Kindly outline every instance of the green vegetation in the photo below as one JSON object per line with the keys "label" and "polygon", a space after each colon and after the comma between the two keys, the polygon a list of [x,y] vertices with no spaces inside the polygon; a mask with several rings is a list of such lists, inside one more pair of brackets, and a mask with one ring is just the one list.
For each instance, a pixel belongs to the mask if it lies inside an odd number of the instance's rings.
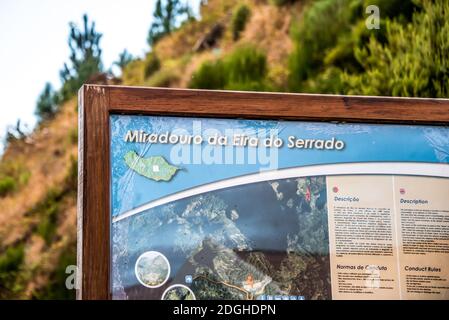
{"label": "green vegetation", "polygon": [[157,0],[153,14],[153,21],[150,28],[147,40],[148,44],[152,46],[163,37],[169,34],[175,30],[179,24],[180,20],[183,21],[191,19],[192,15],[190,8],[187,1],[185,5],[178,0]]}
{"label": "green vegetation", "polygon": [[12,298],[15,294],[21,290],[22,288],[17,280],[20,276],[21,267],[24,259],[24,245],[21,243],[14,246],[9,246],[6,251],[0,254],[0,299],[8,299]]}
{"label": "green vegetation", "polygon": [[22,120],[18,119],[15,126],[11,128],[11,126],[7,128],[6,133],[5,144],[8,145],[13,142],[16,141],[24,140],[27,136],[27,134],[23,132],[22,128],[21,127],[21,121]]}
{"label": "green vegetation", "polygon": [[267,63],[265,54],[254,47],[249,45],[239,47],[232,52],[225,60],[225,72],[227,76],[227,83],[225,87],[227,89],[243,90],[247,89],[254,90],[265,90],[264,79],[267,72]]}
{"label": "green vegetation", "polygon": [[[64,68],[60,71],[60,75],[62,82],[62,88],[56,92],[52,87],[50,83],[47,83],[37,102],[35,113],[39,118],[40,121],[52,118],[56,114],[59,109],[58,105],[66,101],[77,94],[80,87],[85,83],[94,75],[103,71],[101,56],[100,42],[102,35],[95,30],[95,22],[89,23],[87,15],[83,15],[83,30],[79,29],[76,24],[70,23],[69,45],[70,51],[70,64],[64,63]],[[126,51],[119,58],[119,63],[122,65],[129,63],[130,55],[126,55]]]}
{"label": "green vegetation", "polygon": [[40,218],[39,223],[36,228],[36,233],[44,239],[47,245],[51,244],[55,237],[58,220],[58,216],[60,212],[60,206],[64,197],[71,193],[75,194],[77,189],[77,179],[78,177],[77,160],[71,157],[69,168],[64,183],[59,187],[49,189],[44,199],[33,208],[29,214],[37,216]]}
{"label": "green vegetation", "polygon": [[36,230],[37,234],[41,236],[45,241],[48,246],[52,241],[56,232],[57,218],[59,211],[59,203],[62,198],[63,193],[59,190],[55,189],[50,189],[47,194],[43,201],[34,208],[33,213],[38,215],[40,218],[39,224],[37,226]]}
{"label": "green vegetation", "polygon": [[61,199],[61,192],[54,189],[50,189],[47,194],[45,198],[39,205],[36,209],[40,217],[40,221],[37,227],[37,234],[41,236],[45,241],[47,245],[51,244],[56,231],[57,218],[59,211],[59,202]]}
{"label": "green vegetation", "polygon": [[265,79],[267,72],[267,63],[265,54],[253,46],[249,45],[244,45],[237,48],[227,56],[222,59],[203,63],[197,72],[192,76],[192,80],[188,86],[192,88],[213,89],[246,90],[261,91],[267,88],[267,84]]}
{"label": "green vegetation", "polygon": [[148,79],[145,84],[148,86],[153,87],[168,87],[175,81],[179,78],[178,73],[177,75],[176,70],[172,69],[163,69],[158,72]]}
{"label": "green vegetation", "polygon": [[208,61],[204,62],[198,70],[192,75],[192,79],[188,87],[194,88],[209,89],[224,89],[226,82],[226,76],[224,70],[224,63],[220,60],[215,61]]}
{"label": "green vegetation", "polygon": [[277,6],[284,6],[290,4],[291,4],[297,1],[298,0],[271,0],[272,3]]}
{"label": "green vegetation", "polygon": [[155,53],[151,52],[149,53],[148,53],[145,60],[144,61],[144,78],[147,79],[157,71],[159,70],[161,66],[159,58],[157,57]]}
{"label": "green vegetation", "polygon": [[17,246],[12,246],[8,247],[4,253],[0,256],[0,274],[4,273],[5,272],[17,271],[19,267],[23,260],[24,254],[24,246],[21,244]]}
{"label": "green vegetation", "polygon": [[13,192],[18,190],[27,184],[30,176],[30,172],[19,160],[14,162],[4,162],[0,163],[0,197],[3,197]]}
{"label": "green vegetation", "polygon": [[134,85],[141,84],[143,83],[145,79],[144,70],[144,61],[140,59],[136,59],[128,63],[126,67],[123,69],[122,78],[125,83],[129,85]]}
{"label": "green vegetation", "polygon": [[232,30],[233,38],[234,40],[238,40],[240,36],[240,34],[245,28],[245,26],[250,16],[251,12],[248,6],[244,4],[243,4],[235,10],[232,19]]}
{"label": "green vegetation", "polygon": [[386,37],[388,45],[384,45],[375,39],[371,39],[367,45],[355,50],[356,59],[363,67],[363,71],[355,74],[345,73],[342,78],[343,82],[350,94],[398,96],[433,97],[449,97],[449,40],[447,36],[449,32],[449,3],[442,1],[433,2],[422,0],[416,2],[421,5],[422,11],[415,13],[411,22],[403,23],[397,20],[389,20],[386,24]]}
{"label": "green vegetation", "polygon": [[[449,29],[449,3],[443,1],[417,0],[317,0],[305,2],[305,7],[301,19],[295,19],[291,27],[291,34],[293,45],[288,64],[288,83],[282,81],[282,69],[280,65],[269,66],[264,54],[260,52],[251,43],[235,49],[223,57],[212,61],[205,61],[194,73],[189,84],[190,88],[246,90],[267,90],[274,89],[282,91],[321,93],[432,97],[448,97],[449,63],[449,40],[445,36]],[[248,17],[243,4],[235,8],[230,30],[236,40]],[[368,5],[377,5],[380,9],[380,29],[368,29],[366,25],[366,9]],[[294,1],[275,1],[277,5],[283,5]]]}
{"label": "green vegetation", "polygon": [[0,197],[2,197],[15,190],[16,186],[16,181],[11,177],[7,176],[5,177],[0,179]]}
{"label": "green vegetation", "polygon": [[58,110],[58,94],[54,90],[50,83],[46,83],[45,87],[43,91],[39,97],[38,100],[35,113],[38,116],[40,120],[44,120],[52,118]]}
{"label": "green vegetation", "polygon": [[[380,0],[374,1],[352,0],[318,0],[310,3],[306,8],[301,22],[293,26],[292,33],[294,49],[290,57],[289,70],[289,90],[306,92],[392,96],[449,97],[449,54],[449,39],[445,36],[449,30],[449,3],[443,1],[415,0]],[[369,4],[379,5],[381,15],[381,30],[369,30],[365,25],[365,7]]]}
{"label": "green vegetation", "polygon": [[102,71],[100,41],[103,35],[95,30],[95,22],[89,23],[87,15],[83,15],[83,30],[79,29],[77,25],[73,23],[70,24],[69,46],[71,51],[70,60],[70,65],[64,64],[64,69],[59,73],[63,82],[63,86],[61,90],[61,97],[64,102],[77,93],[78,89],[93,75]]}
{"label": "green vegetation", "polygon": [[[124,85],[164,86],[183,86],[187,83],[190,88],[265,91],[272,90],[298,92],[427,97],[449,97],[449,2],[425,0],[305,0],[300,2],[296,0],[270,0],[275,5],[287,8],[266,7],[266,1],[249,1],[241,2],[234,0],[210,0],[201,5],[201,20],[194,21],[186,1],[157,0],[148,37],[152,49],[143,57],[133,57],[124,49],[115,63],[122,71],[122,80]],[[68,206],[73,206],[77,188],[77,162],[74,157],[67,166],[66,180],[59,185],[43,192],[43,197],[23,214],[24,224],[29,226],[13,245],[4,248],[0,245],[0,299],[24,297],[24,287],[40,265],[29,267],[22,262],[31,236],[40,236],[45,242],[44,250],[59,255],[59,240],[66,239],[57,237],[63,214]],[[83,83],[95,80],[103,70],[100,45],[102,35],[96,31],[94,23],[84,16],[81,27],[71,24],[69,37],[70,59],[61,72],[62,88],[57,90],[47,83],[37,101],[36,115],[50,126],[61,104],[75,95]],[[28,140],[18,121],[16,128],[8,131],[7,139],[11,148],[0,163],[0,197],[16,196],[30,179],[30,171],[21,161],[20,148],[34,149],[33,140]],[[44,268],[50,282],[42,289],[27,295],[38,299],[73,298],[74,291],[65,289],[65,267],[75,262],[75,243],[64,245],[57,265],[51,272]],[[380,29],[369,30],[365,23],[368,15],[365,10],[368,5],[377,5],[380,9]],[[73,148],[79,138],[77,128],[67,128],[66,137],[56,140],[65,144],[64,148]],[[310,230],[317,230],[327,222],[314,216],[303,224]],[[276,45],[277,36],[291,37],[292,43],[281,41],[285,46]],[[290,22],[290,35],[284,33],[283,14]],[[307,242],[307,250],[316,251],[319,243]],[[305,232],[300,236],[306,239],[316,239]],[[239,40],[244,30],[245,34],[244,45]],[[200,51],[197,44],[205,43]],[[252,14],[258,19],[249,19]],[[58,156],[61,161],[67,158]]]}
{"label": "green vegetation", "polygon": [[[357,16],[363,18],[358,7],[362,2],[358,0],[319,0],[311,3],[304,13],[302,20],[297,25],[293,25],[292,36],[294,43],[294,49],[291,55],[289,67],[290,69],[289,90],[294,91],[307,91],[307,85],[305,81],[316,76],[323,68],[326,57],[326,53],[331,53],[333,48],[339,45],[339,41],[345,42],[350,35],[351,27]],[[346,60],[348,65],[354,64],[354,60],[351,56],[351,46],[347,43],[343,43],[341,52],[339,52],[340,59],[335,59],[336,65],[339,61]]]}
{"label": "green vegetation", "polygon": [[[26,216],[37,216],[40,218],[35,232],[44,239],[47,246],[50,246],[55,239],[57,224],[62,202],[66,196],[73,196],[76,194],[77,176],[77,159],[71,158],[70,165],[64,182],[60,187],[50,189],[44,199],[33,208]],[[25,239],[22,239],[18,244],[7,247],[5,251],[0,254],[0,299],[10,299],[22,297],[25,284],[33,273],[38,270],[33,267],[25,267],[23,264],[25,253]],[[76,247],[75,243],[71,243],[61,254],[59,258],[58,264],[49,277],[49,281],[44,288],[33,294],[33,298],[46,299],[74,299],[75,290],[67,290],[65,287],[65,279],[67,276],[65,270],[67,266],[76,264]]]}
{"label": "green vegetation", "polygon": [[119,56],[118,60],[114,62],[114,65],[117,65],[123,72],[123,70],[130,62],[134,60],[133,56],[125,49],[119,54]]}
{"label": "green vegetation", "polygon": [[370,5],[377,5],[380,9],[381,17],[393,18],[397,18],[403,21],[410,21],[414,12],[419,8],[417,5],[418,1],[402,0],[364,0],[363,3],[364,7],[368,7]]}

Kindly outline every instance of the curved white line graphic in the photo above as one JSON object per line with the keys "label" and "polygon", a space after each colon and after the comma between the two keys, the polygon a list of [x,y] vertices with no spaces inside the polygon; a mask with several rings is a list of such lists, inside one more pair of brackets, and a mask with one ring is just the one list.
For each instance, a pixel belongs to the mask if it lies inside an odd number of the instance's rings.
{"label": "curved white line graphic", "polygon": [[264,171],[253,174],[236,177],[203,185],[179,192],[170,195],[150,202],[114,217],[111,222],[114,223],[149,209],[174,201],[208,192],[236,186],[266,181],[282,179],[312,176],[345,175],[368,175],[372,174],[383,175],[402,175],[423,176],[440,177],[449,178],[449,165],[436,163],[380,162],[381,163],[372,162],[368,163],[348,163],[325,165],[299,167],[268,171]]}

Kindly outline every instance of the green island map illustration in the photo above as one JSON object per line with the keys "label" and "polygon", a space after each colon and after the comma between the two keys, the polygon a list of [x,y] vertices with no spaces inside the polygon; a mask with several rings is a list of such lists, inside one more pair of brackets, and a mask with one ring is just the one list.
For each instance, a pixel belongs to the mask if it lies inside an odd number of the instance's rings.
{"label": "green island map illustration", "polygon": [[150,179],[157,181],[170,181],[176,173],[180,168],[171,165],[161,156],[153,156],[146,158],[141,157],[134,151],[130,151],[125,154],[124,159],[127,166],[134,171],[143,176]]}

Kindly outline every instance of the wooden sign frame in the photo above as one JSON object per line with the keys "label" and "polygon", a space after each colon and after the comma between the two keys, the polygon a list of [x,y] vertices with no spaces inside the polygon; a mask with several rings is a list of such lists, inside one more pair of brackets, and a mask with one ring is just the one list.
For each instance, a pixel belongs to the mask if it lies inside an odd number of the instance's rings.
{"label": "wooden sign frame", "polygon": [[295,120],[332,122],[385,123],[434,125],[449,125],[449,99],[439,99],[397,98],[277,93],[262,93],[131,87],[94,85],[84,85],[79,92],[79,179],[78,202],[78,299],[110,299],[110,273],[111,269],[110,254],[110,181],[110,129],[109,118],[111,114],[155,115],[171,116]]}

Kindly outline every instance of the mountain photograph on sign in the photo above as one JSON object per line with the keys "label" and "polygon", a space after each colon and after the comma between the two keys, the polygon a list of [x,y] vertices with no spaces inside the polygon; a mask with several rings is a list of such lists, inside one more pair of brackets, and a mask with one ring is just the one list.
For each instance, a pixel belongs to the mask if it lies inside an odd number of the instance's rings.
{"label": "mountain photograph on sign", "polygon": [[[182,284],[192,291],[197,300],[257,300],[262,298],[279,296],[306,299],[331,299],[331,291],[326,185],[325,177],[309,177],[261,182],[207,192],[197,196],[182,199],[135,214],[114,223],[112,228],[114,236],[112,255],[115,262],[112,275],[112,289],[113,299],[161,299],[165,290],[173,285]],[[168,281],[158,288],[153,288],[140,284],[135,277],[132,266],[142,258],[136,258],[143,252],[160,252],[169,260],[171,272]],[[186,282],[188,276],[191,280]]]}
{"label": "mountain photograph on sign", "polygon": [[[449,98],[449,3],[443,0],[194,0],[84,1],[28,1],[2,0],[0,4],[0,42],[2,46],[0,63],[3,106],[0,119],[0,299],[42,300],[55,299],[76,299],[78,183],[84,179],[79,173],[79,149],[84,128],[78,125],[79,109],[78,90],[85,84],[248,91],[430,98]],[[297,181],[286,180],[250,185],[241,189],[237,203],[230,200],[225,190],[161,205],[131,218],[130,228],[140,234],[147,232],[157,238],[165,226],[174,234],[169,247],[170,255],[180,254],[180,258],[174,262],[168,284],[191,271],[193,293],[182,287],[167,291],[165,297],[202,298],[206,297],[253,298],[260,292],[270,295],[289,292],[293,295],[319,299],[329,297],[327,249],[321,240],[324,231],[312,225],[315,218],[320,220],[324,216],[322,197],[312,206],[312,198],[320,192],[323,182],[319,177],[309,181],[316,189],[302,195],[291,208],[286,199],[271,201],[277,208],[266,205],[264,199],[277,199],[274,189],[296,192]],[[182,165],[174,163],[166,156],[136,149],[118,156],[128,175],[136,175],[164,190],[190,172]],[[270,213],[274,210],[288,214],[293,230],[266,226],[267,233],[279,232],[279,238],[269,242],[254,235],[256,210],[274,224]],[[115,289],[114,294],[129,297],[147,293],[148,288],[136,285],[137,278],[134,271],[123,275],[123,286]],[[430,134],[442,163],[448,162],[448,136]],[[199,209],[198,221],[217,219],[213,226],[222,228],[222,233],[212,229],[202,230],[188,211],[189,205]],[[156,227],[148,220],[148,212],[153,212],[160,220],[166,214],[164,227]],[[245,196],[246,192],[254,192],[254,211],[246,207]],[[305,235],[317,240],[310,250]],[[190,246],[183,231],[195,239]],[[229,261],[239,266],[237,270],[229,270]],[[156,289],[160,300],[166,286]],[[303,225],[298,224],[298,216],[307,217]],[[404,137],[404,149],[411,142]],[[247,107],[242,99],[242,112]],[[138,99],[129,103],[139,105]]]}

